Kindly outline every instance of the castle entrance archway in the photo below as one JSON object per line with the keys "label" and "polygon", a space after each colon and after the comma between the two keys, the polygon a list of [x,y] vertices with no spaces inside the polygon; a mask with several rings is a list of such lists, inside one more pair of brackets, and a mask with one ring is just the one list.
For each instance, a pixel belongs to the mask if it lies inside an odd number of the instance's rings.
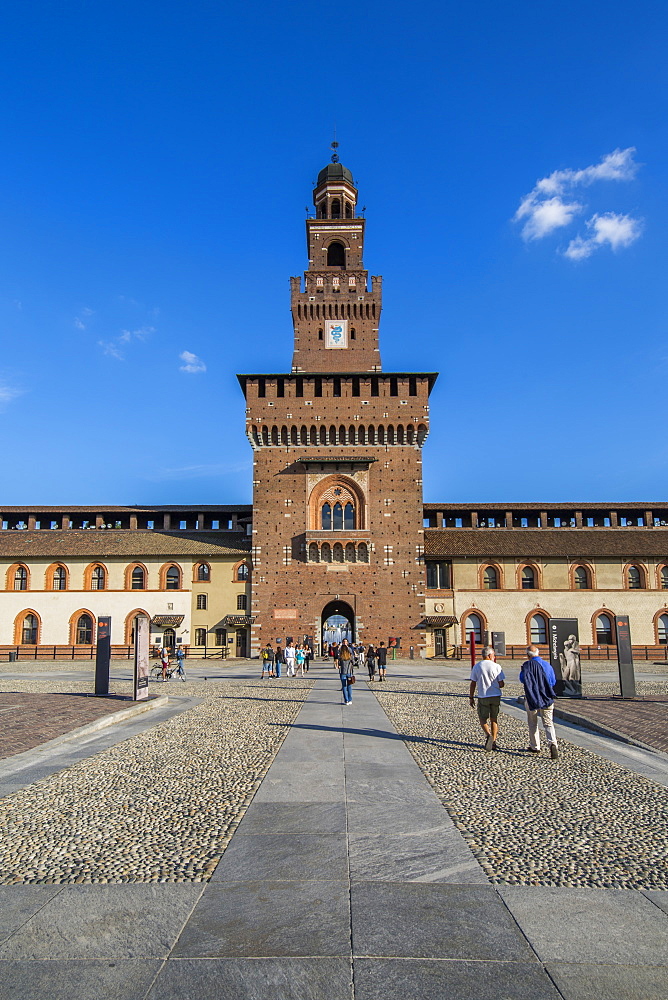
{"label": "castle entrance archway", "polygon": [[322,625],[321,634],[322,650],[325,651],[332,642],[341,642],[344,638],[351,642],[355,641],[355,615],[351,606],[346,601],[334,600],[327,603],[323,609],[321,621]]}

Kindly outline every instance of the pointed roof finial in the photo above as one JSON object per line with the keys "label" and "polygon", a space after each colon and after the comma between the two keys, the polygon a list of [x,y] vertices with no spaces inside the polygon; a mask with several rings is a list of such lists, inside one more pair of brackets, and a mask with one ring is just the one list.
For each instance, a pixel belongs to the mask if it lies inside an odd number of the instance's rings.
{"label": "pointed roof finial", "polygon": [[331,144],[331,146],[333,153],[330,160],[334,163],[339,163],[339,157],[337,151],[339,144],[336,138],[336,126],[334,126],[334,138]]}

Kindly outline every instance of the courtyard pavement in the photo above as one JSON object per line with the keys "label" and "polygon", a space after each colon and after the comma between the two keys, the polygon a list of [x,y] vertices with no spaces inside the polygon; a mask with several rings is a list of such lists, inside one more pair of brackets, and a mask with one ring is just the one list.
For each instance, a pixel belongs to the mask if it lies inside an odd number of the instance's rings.
{"label": "courtyard pavement", "polygon": [[[0,1000],[64,1000],[69,997],[123,1000],[441,1000],[558,1000],[664,1000],[668,995],[668,891],[492,885],[367,684],[359,680],[351,707],[342,707],[337,676],[330,666],[315,664],[309,678],[316,681],[207,884],[0,885]],[[581,742],[639,772],[653,756],[655,772],[668,780],[668,758],[567,727]],[[145,716],[128,724],[137,731],[149,724]],[[92,754],[105,732],[80,752]]]}

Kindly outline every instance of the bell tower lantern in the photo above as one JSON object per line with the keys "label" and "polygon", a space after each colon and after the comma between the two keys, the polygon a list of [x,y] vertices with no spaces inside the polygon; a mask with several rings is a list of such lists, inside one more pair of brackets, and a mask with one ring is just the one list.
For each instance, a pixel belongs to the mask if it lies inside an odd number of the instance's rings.
{"label": "bell tower lantern", "polygon": [[[319,172],[313,195],[315,214],[306,221],[308,267],[303,279],[291,277],[291,303],[294,331],[293,372],[377,371],[381,369],[378,335],[382,298],[382,278],[373,276],[370,283],[363,262],[365,220],[357,214],[357,192],[351,171],[341,164],[335,150],[329,164]],[[338,143],[331,143],[336,151]]]}

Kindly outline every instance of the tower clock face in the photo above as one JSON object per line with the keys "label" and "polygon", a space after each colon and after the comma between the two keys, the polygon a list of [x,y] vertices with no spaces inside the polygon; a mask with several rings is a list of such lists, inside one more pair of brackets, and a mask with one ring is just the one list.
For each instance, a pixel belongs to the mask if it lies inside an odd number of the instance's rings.
{"label": "tower clock face", "polygon": [[325,323],[325,349],[344,349],[348,347],[348,320],[327,320]]}

